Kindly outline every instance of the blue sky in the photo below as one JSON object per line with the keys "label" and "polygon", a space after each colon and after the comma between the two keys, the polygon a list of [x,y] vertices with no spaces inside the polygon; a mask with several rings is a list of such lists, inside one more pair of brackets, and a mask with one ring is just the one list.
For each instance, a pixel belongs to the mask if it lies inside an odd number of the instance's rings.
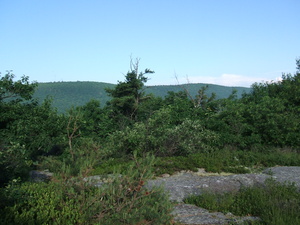
{"label": "blue sky", "polygon": [[255,82],[275,80],[281,77],[282,73],[292,73],[296,71],[295,59],[300,57],[299,0],[162,0],[71,0],[0,0],[0,71],[4,74],[6,70],[12,70],[18,78],[24,74],[30,77],[31,81],[45,82],[62,81],[95,81],[113,83],[124,80],[124,76],[130,67],[130,58],[140,58],[140,69],[150,68],[155,71],[146,85],[162,85],[182,83],[210,83],[231,86],[241,86],[248,87]]}

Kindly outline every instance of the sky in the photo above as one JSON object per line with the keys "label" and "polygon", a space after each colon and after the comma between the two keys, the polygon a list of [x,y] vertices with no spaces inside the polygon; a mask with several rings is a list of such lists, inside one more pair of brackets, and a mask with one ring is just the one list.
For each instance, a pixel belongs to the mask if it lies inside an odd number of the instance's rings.
{"label": "sky", "polygon": [[170,85],[188,83],[201,83],[248,87],[256,82],[278,81],[284,73],[295,74],[296,68],[295,59],[300,57],[300,39],[299,18],[300,0],[84,0],[0,0],[0,70],[3,76],[7,70],[12,70],[18,80],[23,74],[30,77],[30,81],[45,82],[78,81],[93,81],[117,84],[125,79],[125,75],[130,69],[130,60],[139,59],[139,71],[148,68],[156,72],[150,75],[146,85]]}

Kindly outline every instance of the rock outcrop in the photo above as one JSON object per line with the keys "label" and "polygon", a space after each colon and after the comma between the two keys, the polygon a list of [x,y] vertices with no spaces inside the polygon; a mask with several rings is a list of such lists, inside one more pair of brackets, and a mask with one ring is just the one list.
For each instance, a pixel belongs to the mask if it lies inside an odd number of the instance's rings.
{"label": "rock outcrop", "polygon": [[243,187],[248,187],[256,185],[263,185],[266,179],[271,178],[282,183],[293,183],[300,189],[300,167],[273,167],[265,170],[259,174],[224,174],[222,175],[207,173],[202,169],[198,173],[190,172],[183,172],[170,176],[166,176],[153,180],[149,180],[147,184],[147,188],[163,185],[166,192],[168,192],[171,200],[178,203],[175,208],[173,214],[175,216],[175,220],[183,224],[219,224],[242,223],[246,221],[260,219],[255,217],[237,217],[231,214],[225,214],[218,212],[209,212],[208,210],[198,207],[192,205],[184,204],[183,200],[190,195],[200,195],[205,191],[211,191],[216,193],[220,193],[238,191]]}
{"label": "rock outcrop", "polygon": [[52,173],[47,170],[41,171],[35,170],[33,170],[29,172],[29,180],[33,182],[45,182],[49,181],[53,177],[53,173]]}
{"label": "rock outcrop", "polygon": [[[166,174],[156,179],[147,181],[145,188],[151,189],[154,186],[159,186],[163,185],[165,190],[169,195],[171,200],[175,202],[176,204],[172,213],[174,216],[175,220],[181,224],[191,224],[195,225],[199,224],[231,224],[233,223],[242,224],[248,221],[259,220],[259,218],[250,216],[242,217],[237,217],[230,213],[226,214],[219,212],[209,212],[208,210],[192,205],[183,203],[183,200],[190,195],[201,195],[204,191],[209,191],[217,193],[233,192],[238,191],[243,187],[249,187],[257,185],[263,185],[267,178],[271,178],[282,183],[294,183],[300,191],[300,167],[273,167],[264,170],[262,173],[256,174],[225,174],[207,173],[203,168],[196,172],[183,171],[174,175],[168,175]],[[105,176],[93,176],[84,178],[85,181],[95,186],[99,187],[106,183],[110,182],[114,179],[116,179],[116,175],[107,175]],[[31,180],[37,182],[50,180],[53,174],[48,171],[31,171],[30,174]]]}

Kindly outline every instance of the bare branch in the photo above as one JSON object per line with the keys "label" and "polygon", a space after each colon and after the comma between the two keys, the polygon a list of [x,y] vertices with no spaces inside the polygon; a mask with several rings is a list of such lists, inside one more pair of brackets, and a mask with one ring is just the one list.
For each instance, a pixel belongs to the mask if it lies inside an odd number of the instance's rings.
{"label": "bare branch", "polygon": [[67,126],[67,132],[69,145],[70,153],[72,157],[73,162],[75,159],[72,142],[74,138],[75,138],[79,136],[81,134],[76,132],[78,131],[80,126],[79,127],[77,123],[79,119],[79,116],[77,115],[73,117],[74,116],[70,115]]}
{"label": "bare branch", "polygon": [[[197,104],[195,99],[193,98],[188,89],[185,85],[180,85],[178,78],[176,73],[175,72],[175,77],[179,86],[181,86],[183,88],[185,92],[188,96],[192,102],[195,108],[196,106],[197,108]],[[188,75],[186,78],[187,80],[187,84],[191,84],[190,83],[188,79]]]}
{"label": "bare branch", "polygon": [[135,61],[131,58],[133,57],[131,55],[130,64],[130,69],[131,71],[135,71],[136,75],[138,75],[138,70],[139,66],[140,58],[136,58]]}

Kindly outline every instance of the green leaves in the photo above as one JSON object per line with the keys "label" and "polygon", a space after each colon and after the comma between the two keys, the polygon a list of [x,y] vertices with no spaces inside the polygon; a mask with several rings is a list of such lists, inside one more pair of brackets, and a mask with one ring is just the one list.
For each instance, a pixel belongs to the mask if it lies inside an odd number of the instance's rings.
{"label": "green leaves", "polygon": [[64,177],[48,183],[26,183],[16,186],[9,186],[1,190],[0,195],[0,223],[5,224],[105,224],[171,224],[171,215],[172,205],[162,188],[155,187],[148,191],[144,186],[146,181],[152,177],[152,166],[155,160],[153,156],[148,155],[143,158],[134,158],[122,175],[118,174],[113,174],[111,180],[100,188],[95,187],[83,180],[83,177]]}
{"label": "green leaves", "polygon": [[132,127],[128,127],[121,131],[117,131],[109,136],[109,147],[118,154],[127,154],[137,150],[140,156],[147,152],[151,152],[158,156],[186,155],[197,152],[208,152],[215,146],[218,141],[218,135],[214,132],[203,128],[201,120],[196,120],[194,121],[187,118],[180,122],[174,122],[172,116],[171,109],[167,107],[157,111],[149,118],[147,122],[143,122],[135,123]]}
{"label": "green leaves", "polygon": [[137,121],[137,117],[139,109],[141,102],[146,100],[145,93],[143,89],[144,85],[148,79],[145,75],[151,73],[155,73],[148,69],[140,73],[138,72],[139,60],[136,60],[135,65],[131,60],[131,70],[125,76],[125,82],[119,82],[114,89],[106,89],[107,94],[113,98],[109,103],[109,105],[112,109],[114,114],[112,116],[118,121],[126,120],[122,116],[128,119],[128,121]]}
{"label": "green leaves", "polygon": [[20,177],[24,178],[28,178],[28,173],[32,164],[32,159],[31,161],[28,154],[26,151],[25,146],[15,142],[5,143],[1,143],[0,141],[0,171],[1,169],[0,178],[0,186],[4,185],[5,184],[9,181]]}
{"label": "green leaves", "polygon": [[41,155],[50,150],[53,145],[60,143],[59,137],[61,137],[61,129],[63,125],[62,117],[57,115],[56,111],[51,106],[51,100],[47,99],[39,106],[36,101],[32,100],[32,95],[36,86],[36,83],[29,83],[29,78],[24,76],[18,81],[13,80],[15,76],[9,71],[5,76],[0,78],[0,148],[1,152],[0,161],[0,165],[2,173],[1,178],[1,186],[10,180],[18,177],[27,178],[31,163],[37,159],[37,156]]}
{"label": "green leaves", "polygon": [[10,72],[12,71],[7,71],[7,73],[2,77],[0,72],[0,102],[4,100],[12,100],[21,101],[22,99],[26,100],[30,100],[33,94],[36,87],[37,87],[37,83],[29,83],[29,77],[27,76],[22,76],[20,80],[16,81],[13,80],[15,76],[15,75]]}

